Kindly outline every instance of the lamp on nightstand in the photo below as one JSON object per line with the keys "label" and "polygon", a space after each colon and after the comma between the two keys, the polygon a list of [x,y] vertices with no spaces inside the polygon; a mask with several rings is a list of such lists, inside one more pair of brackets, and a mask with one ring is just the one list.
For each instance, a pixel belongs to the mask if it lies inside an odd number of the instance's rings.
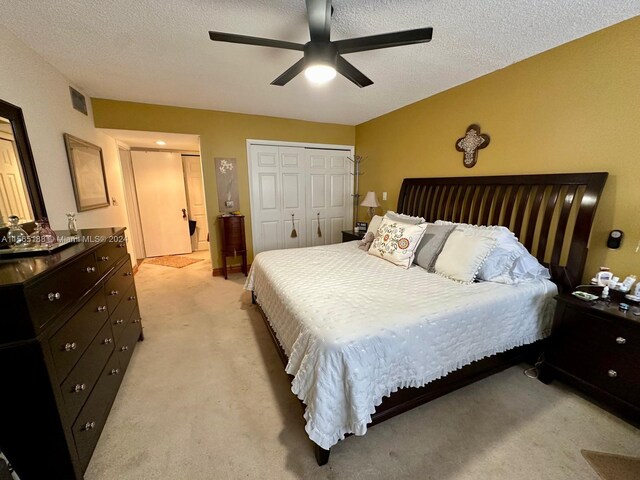
{"label": "lamp on nightstand", "polygon": [[381,206],[374,191],[369,191],[360,205],[368,208],[369,219],[372,219],[375,213],[375,208]]}

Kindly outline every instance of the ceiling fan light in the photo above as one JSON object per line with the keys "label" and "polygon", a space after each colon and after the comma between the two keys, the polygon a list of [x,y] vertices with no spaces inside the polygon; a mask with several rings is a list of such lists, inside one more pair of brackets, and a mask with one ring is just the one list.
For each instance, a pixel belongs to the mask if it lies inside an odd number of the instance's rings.
{"label": "ceiling fan light", "polygon": [[336,69],[329,65],[319,64],[309,66],[305,70],[305,75],[308,80],[313,83],[319,85],[325,84],[335,78],[336,74]]}

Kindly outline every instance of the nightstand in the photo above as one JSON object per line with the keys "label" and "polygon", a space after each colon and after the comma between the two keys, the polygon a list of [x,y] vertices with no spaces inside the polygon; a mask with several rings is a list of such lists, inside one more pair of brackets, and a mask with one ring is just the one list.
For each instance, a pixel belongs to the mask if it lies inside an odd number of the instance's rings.
{"label": "nightstand", "polygon": [[356,240],[360,240],[364,237],[365,233],[356,232],[353,230],[343,230],[342,233],[342,243],[343,243]]}
{"label": "nightstand", "polygon": [[597,402],[626,418],[636,425],[640,424],[640,317],[633,314],[640,312],[640,306],[629,302],[630,308],[626,312],[619,310],[617,301],[605,302],[600,300],[593,302],[585,302],[567,293],[556,297],[557,303],[552,332],[544,354],[544,360],[540,368],[540,380],[547,384],[556,377],[586,393]]}

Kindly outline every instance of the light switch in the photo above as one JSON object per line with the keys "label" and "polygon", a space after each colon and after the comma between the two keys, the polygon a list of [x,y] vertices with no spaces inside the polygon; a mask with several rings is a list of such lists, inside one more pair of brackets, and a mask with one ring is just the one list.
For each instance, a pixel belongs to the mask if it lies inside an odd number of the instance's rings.
{"label": "light switch", "polygon": [[387,192],[382,192],[382,200],[385,201],[387,200]]}

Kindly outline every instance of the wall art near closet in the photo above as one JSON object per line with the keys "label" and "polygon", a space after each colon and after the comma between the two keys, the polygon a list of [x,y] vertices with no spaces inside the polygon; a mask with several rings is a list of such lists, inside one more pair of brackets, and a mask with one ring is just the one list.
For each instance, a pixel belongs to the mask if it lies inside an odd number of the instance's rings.
{"label": "wall art near closet", "polygon": [[219,212],[228,212],[239,211],[240,207],[237,176],[237,162],[235,158],[223,158],[215,157],[216,178]]}
{"label": "wall art near closet", "polygon": [[488,134],[481,133],[479,125],[473,124],[467,128],[465,136],[457,140],[455,146],[458,151],[463,153],[463,163],[465,167],[472,168],[477,162],[478,154],[479,150],[487,147],[490,142],[490,138]]}

